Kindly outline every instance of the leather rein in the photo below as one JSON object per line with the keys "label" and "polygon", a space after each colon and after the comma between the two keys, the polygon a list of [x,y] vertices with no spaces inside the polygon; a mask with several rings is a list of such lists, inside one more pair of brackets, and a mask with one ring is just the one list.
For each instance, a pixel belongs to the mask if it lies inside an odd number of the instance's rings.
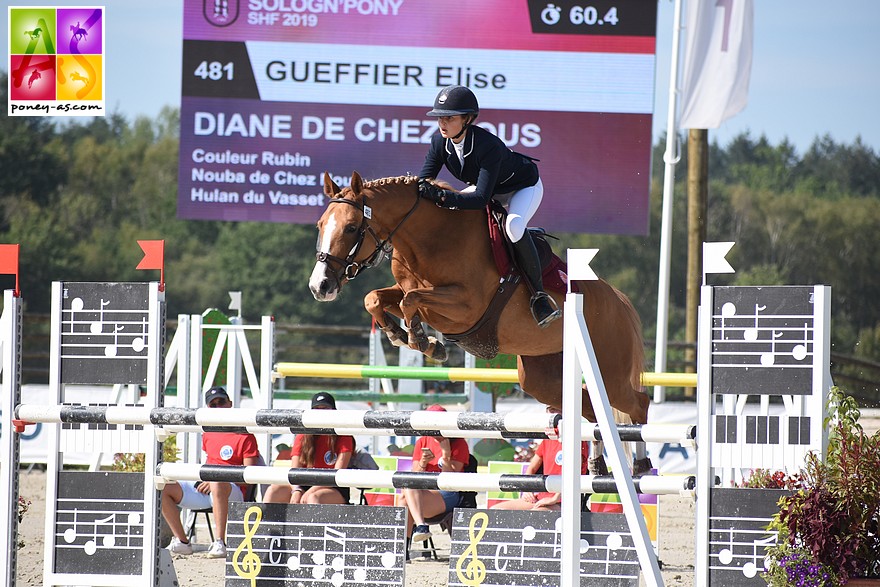
{"label": "leather rein", "polygon": [[[316,254],[317,261],[326,263],[333,272],[338,281],[341,281],[339,269],[344,279],[351,281],[363,270],[379,265],[384,258],[392,252],[392,237],[416,210],[422,198],[417,193],[415,202],[407,213],[385,239],[380,239],[368,222],[372,217],[372,209],[367,205],[341,197],[331,197],[328,205],[339,203],[350,205],[356,208],[362,212],[362,220],[357,241],[345,259],[337,257],[325,252],[319,251]],[[354,260],[362,248],[367,233],[371,236],[376,243],[376,248],[361,263]]]}

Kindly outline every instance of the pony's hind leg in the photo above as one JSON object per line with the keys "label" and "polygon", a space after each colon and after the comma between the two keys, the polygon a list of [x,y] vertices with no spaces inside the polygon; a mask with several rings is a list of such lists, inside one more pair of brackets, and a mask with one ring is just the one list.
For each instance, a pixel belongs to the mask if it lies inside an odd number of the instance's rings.
{"label": "pony's hind leg", "polygon": [[588,472],[592,475],[607,475],[610,473],[604,458],[604,445],[602,440],[595,440],[591,441],[590,452],[590,457],[588,461]]}
{"label": "pony's hind leg", "polygon": [[635,442],[635,452],[633,456],[633,464],[632,468],[633,476],[636,477],[647,474],[652,470],[653,466],[651,459],[647,457],[646,444],[643,442]]}

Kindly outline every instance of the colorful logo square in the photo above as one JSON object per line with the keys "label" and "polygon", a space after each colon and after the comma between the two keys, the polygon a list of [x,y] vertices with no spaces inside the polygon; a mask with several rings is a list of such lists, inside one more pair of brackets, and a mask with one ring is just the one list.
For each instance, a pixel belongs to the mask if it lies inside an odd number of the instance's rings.
{"label": "colorful logo square", "polygon": [[104,7],[12,7],[8,8],[9,80],[9,116],[105,116],[104,83]]}
{"label": "colorful logo square", "polygon": [[56,59],[54,55],[10,55],[10,86],[9,93],[10,101],[15,100],[31,101],[42,100],[55,100],[56,96],[55,87],[55,81]]}
{"label": "colorful logo square", "polygon": [[103,70],[103,55],[58,55],[56,59],[57,63],[56,94],[56,100],[99,100],[103,95],[103,89],[102,76],[98,74]]}
{"label": "colorful logo square", "polygon": [[57,25],[57,54],[103,54],[103,10],[99,8],[59,8],[56,13]]}

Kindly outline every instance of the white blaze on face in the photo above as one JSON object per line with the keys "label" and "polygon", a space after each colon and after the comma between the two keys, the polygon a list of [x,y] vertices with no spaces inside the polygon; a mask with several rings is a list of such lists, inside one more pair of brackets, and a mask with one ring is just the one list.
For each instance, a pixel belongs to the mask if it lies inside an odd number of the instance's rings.
{"label": "white blaze on face", "polygon": [[[321,236],[321,240],[319,248],[319,252],[329,253],[332,240],[337,229],[337,221],[334,214],[329,217],[325,223]],[[326,275],[328,267],[327,263],[318,261],[316,264],[311,275],[309,283],[310,288],[313,293],[320,291],[320,286]],[[336,298],[338,291],[328,292],[328,294],[323,300],[330,301]]]}

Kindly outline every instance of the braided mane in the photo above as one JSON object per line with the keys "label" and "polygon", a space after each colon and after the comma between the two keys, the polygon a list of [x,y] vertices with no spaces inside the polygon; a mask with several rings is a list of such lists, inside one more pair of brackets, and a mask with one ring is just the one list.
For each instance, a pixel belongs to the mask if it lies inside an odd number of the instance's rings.
{"label": "braided mane", "polygon": [[406,176],[389,177],[381,178],[369,181],[365,183],[365,187],[374,187],[378,186],[402,184],[407,185],[417,182],[418,178],[412,175],[404,175]]}
{"label": "braided mane", "polygon": [[[365,182],[364,187],[366,188],[392,185],[409,185],[418,182],[418,177],[413,175],[404,175],[406,176],[389,177],[381,178]],[[429,181],[445,189],[454,189],[451,185],[444,181],[435,179]]]}

